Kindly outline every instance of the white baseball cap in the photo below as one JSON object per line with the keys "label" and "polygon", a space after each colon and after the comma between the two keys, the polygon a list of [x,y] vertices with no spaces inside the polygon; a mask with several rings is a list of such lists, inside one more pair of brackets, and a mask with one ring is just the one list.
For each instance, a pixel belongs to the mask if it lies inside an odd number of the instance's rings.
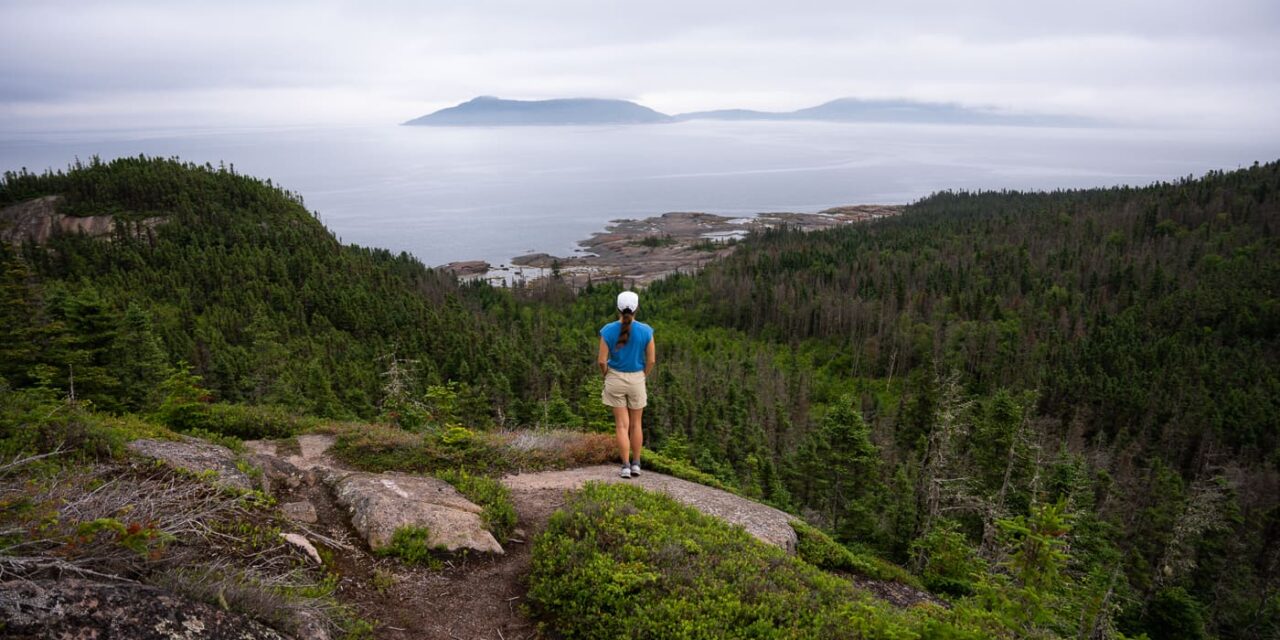
{"label": "white baseball cap", "polygon": [[635,292],[629,291],[622,291],[617,298],[617,307],[619,311],[623,311],[629,309],[633,312],[638,310],[639,301],[638,296]]}

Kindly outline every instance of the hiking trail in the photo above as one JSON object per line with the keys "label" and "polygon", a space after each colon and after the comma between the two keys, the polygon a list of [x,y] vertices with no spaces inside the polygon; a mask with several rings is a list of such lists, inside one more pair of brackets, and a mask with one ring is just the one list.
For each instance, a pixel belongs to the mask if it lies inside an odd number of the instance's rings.
{"label": "hiking trail", "polygon": [[[518,473],[500,479],[509,491],[519,518],[514,536],[503,542],[504,554],[469,554],[446,562],[444,571],[431,571],[372,555],[351,526],[351,514],[337,503],[329,485],[334,475],[356,473],[327,453],[336,439],[327,435],[310,434],[296,437],[296,446],[290,441],[250,441],[245,444],[272,477],[278,459],[304,475],[300,481],[280,482],[274,489],[286,513],[314,511],[314,520],[306,525],[321,542],[344,549],[333,558],[343,576],[339,586],[344,601],[354,603],[362,616],[379,621],[378,637],[401,639],[491,640],[516,640],[536,637],[535,626],[522,609],[527,588],[532,540],[544,529],[551,514],[565,504],[565,494],[591,481],[631,483],[663,493],[703,512],[741,526],[756,537],[794,553],[797,537],[788,523],[794,517],[779,510],[718,489],[647,470],[632,479],[619,478],[617,465],[602,464],[557,471]],[[382,474],[398,493],[412,499],[412,487],[405,474]]]}

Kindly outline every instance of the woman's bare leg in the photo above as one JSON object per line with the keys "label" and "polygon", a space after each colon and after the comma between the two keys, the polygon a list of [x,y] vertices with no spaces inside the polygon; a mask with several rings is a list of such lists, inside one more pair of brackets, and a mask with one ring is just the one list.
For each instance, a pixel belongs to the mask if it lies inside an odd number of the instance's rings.
{"label": "woman's bare leg", "polygon": [[641,455],[643,438],[642,429],[642,418],[643,408],[639,409],[629,409],[629,422],[630,442],[631,456],[633,460],[639,460]]}
{"label": "woman's bare leg", "polygon": [[615,418],[616,434],[623,466],[624,465],[629,465],[630,445],[630,416],[626,407],[611,407]]}

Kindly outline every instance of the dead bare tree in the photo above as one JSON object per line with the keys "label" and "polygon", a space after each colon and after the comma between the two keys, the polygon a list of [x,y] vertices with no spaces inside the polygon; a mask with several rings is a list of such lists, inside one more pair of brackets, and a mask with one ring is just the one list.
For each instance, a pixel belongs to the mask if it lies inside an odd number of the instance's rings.
{"label": "dead bare tree", "polygon": [[969,480],[965,477],[944,477],[954,468],[957,441],[969,430],[967,419],[973,401],[964,398],[958,371],[953,371],[944,377],[939,376],[936,381],[939,397],[932,428],[927,441],[922,468],[918,499],[921,516],[918,534],[922,534],[930,530],[943,508],[945,500],[949,500],[961,492],[957,490]]}

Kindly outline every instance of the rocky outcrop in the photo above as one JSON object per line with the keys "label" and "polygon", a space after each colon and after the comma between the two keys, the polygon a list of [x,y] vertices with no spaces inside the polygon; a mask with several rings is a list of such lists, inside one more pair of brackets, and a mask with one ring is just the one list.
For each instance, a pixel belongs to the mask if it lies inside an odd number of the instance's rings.
{"label": "rocky outcrop", "polygon": [[323,479],[332,489],[336,502],[350,513],[353,528],[364,538],[371,549],[376,551],[389,545],[396,530],[406,526],[425,527],[429,532],[428,544],[433,547],[439,546],[449,551],[464,549],[497,554],[505,553],[500,545],[483,525],[481,508],[468,500],[449,484],[434,478],[392,473],[372,473],[327,471]]}
{"label": "rocky outcrop", "polygon": [[198,474],[212,472],[217,476],[212,480],[216,485],[244,490],[250,490],[255,488],[254,480],[241,468],[235,453],[225,447],[205,442],[193,438],[185,437],[179,441],[168,441],[144,439],[136,440],[127,445],[128,449],[138,455],[163,461],[173,467]]}
{"label": "rocky outcrop", "polygon": [[[726,256],[735,250],[736,242],[751,233],[781,227],[805,231],[826,229],[847,224],[863,222],[900,214],[902,207],[887,205],[857,205],[827,209],[817,213],[768,212],[746,217],[733,217],[697,212],[671,212],[640,220],[615,220],[606,229],[579,243],[578,256],[559,257],[544,253],[533,253],[512,258],[511,265],[551,271],[558,267],[562,278],[577,287],[602,279],[621,278],[634,285],[645,285],[670,274],[695,271],[711,259]],[[530,274],[533,279],[553,275],[547,272]]]}
{"label": "rocky outcrop", "polygon": [[130,583],[100,583],[75,579],[24,581],[0,582],[0,617],[4,622],[0,634],[7,638],[77,639],[84,638],[127,638],[141,640],[283,640],[286,636],[246,617],[179,596],[159,588]]}
{"label": "rocky outcrop", "polygon": [[[56,233],[80,233],[94,237],[107,236],[115,229],[115,218],[111,215],[87,216],[70,216],[58,213],[57,209],[63,197],[54,195],[42,197],[0,209],[0,241],[13,245],[21,244],[29,239],[39,244],[44,244]],[[141,234],[165,220],[159,217],[152,217],[131,223],[133,233]]]}
{"label": "rocky outcrop", "polygon": [[480,260],[473,260],[469,261],[456,261],[443,265],[441,268],[461,277],[469,276],[482,275],[488,273],[492,268],[491,264],[486,261]]}
{"label": "rocky outcrop", "polygon": [[757,539],[780,547],[792,554],[796,552],[797,536],[789,522],[795,517],[773,507],[715,488],[646,470],[639,476],[628,480],[619,478],[615,465],[598,465],[557,471],[510,475],[502,479],[503,484],[513,492],[539,491],[548,489],[573,490],[579,488],[588,481],[617,482],[629,482],[665,494],[706,514],[720,518],[731,524],[740,526]]}

